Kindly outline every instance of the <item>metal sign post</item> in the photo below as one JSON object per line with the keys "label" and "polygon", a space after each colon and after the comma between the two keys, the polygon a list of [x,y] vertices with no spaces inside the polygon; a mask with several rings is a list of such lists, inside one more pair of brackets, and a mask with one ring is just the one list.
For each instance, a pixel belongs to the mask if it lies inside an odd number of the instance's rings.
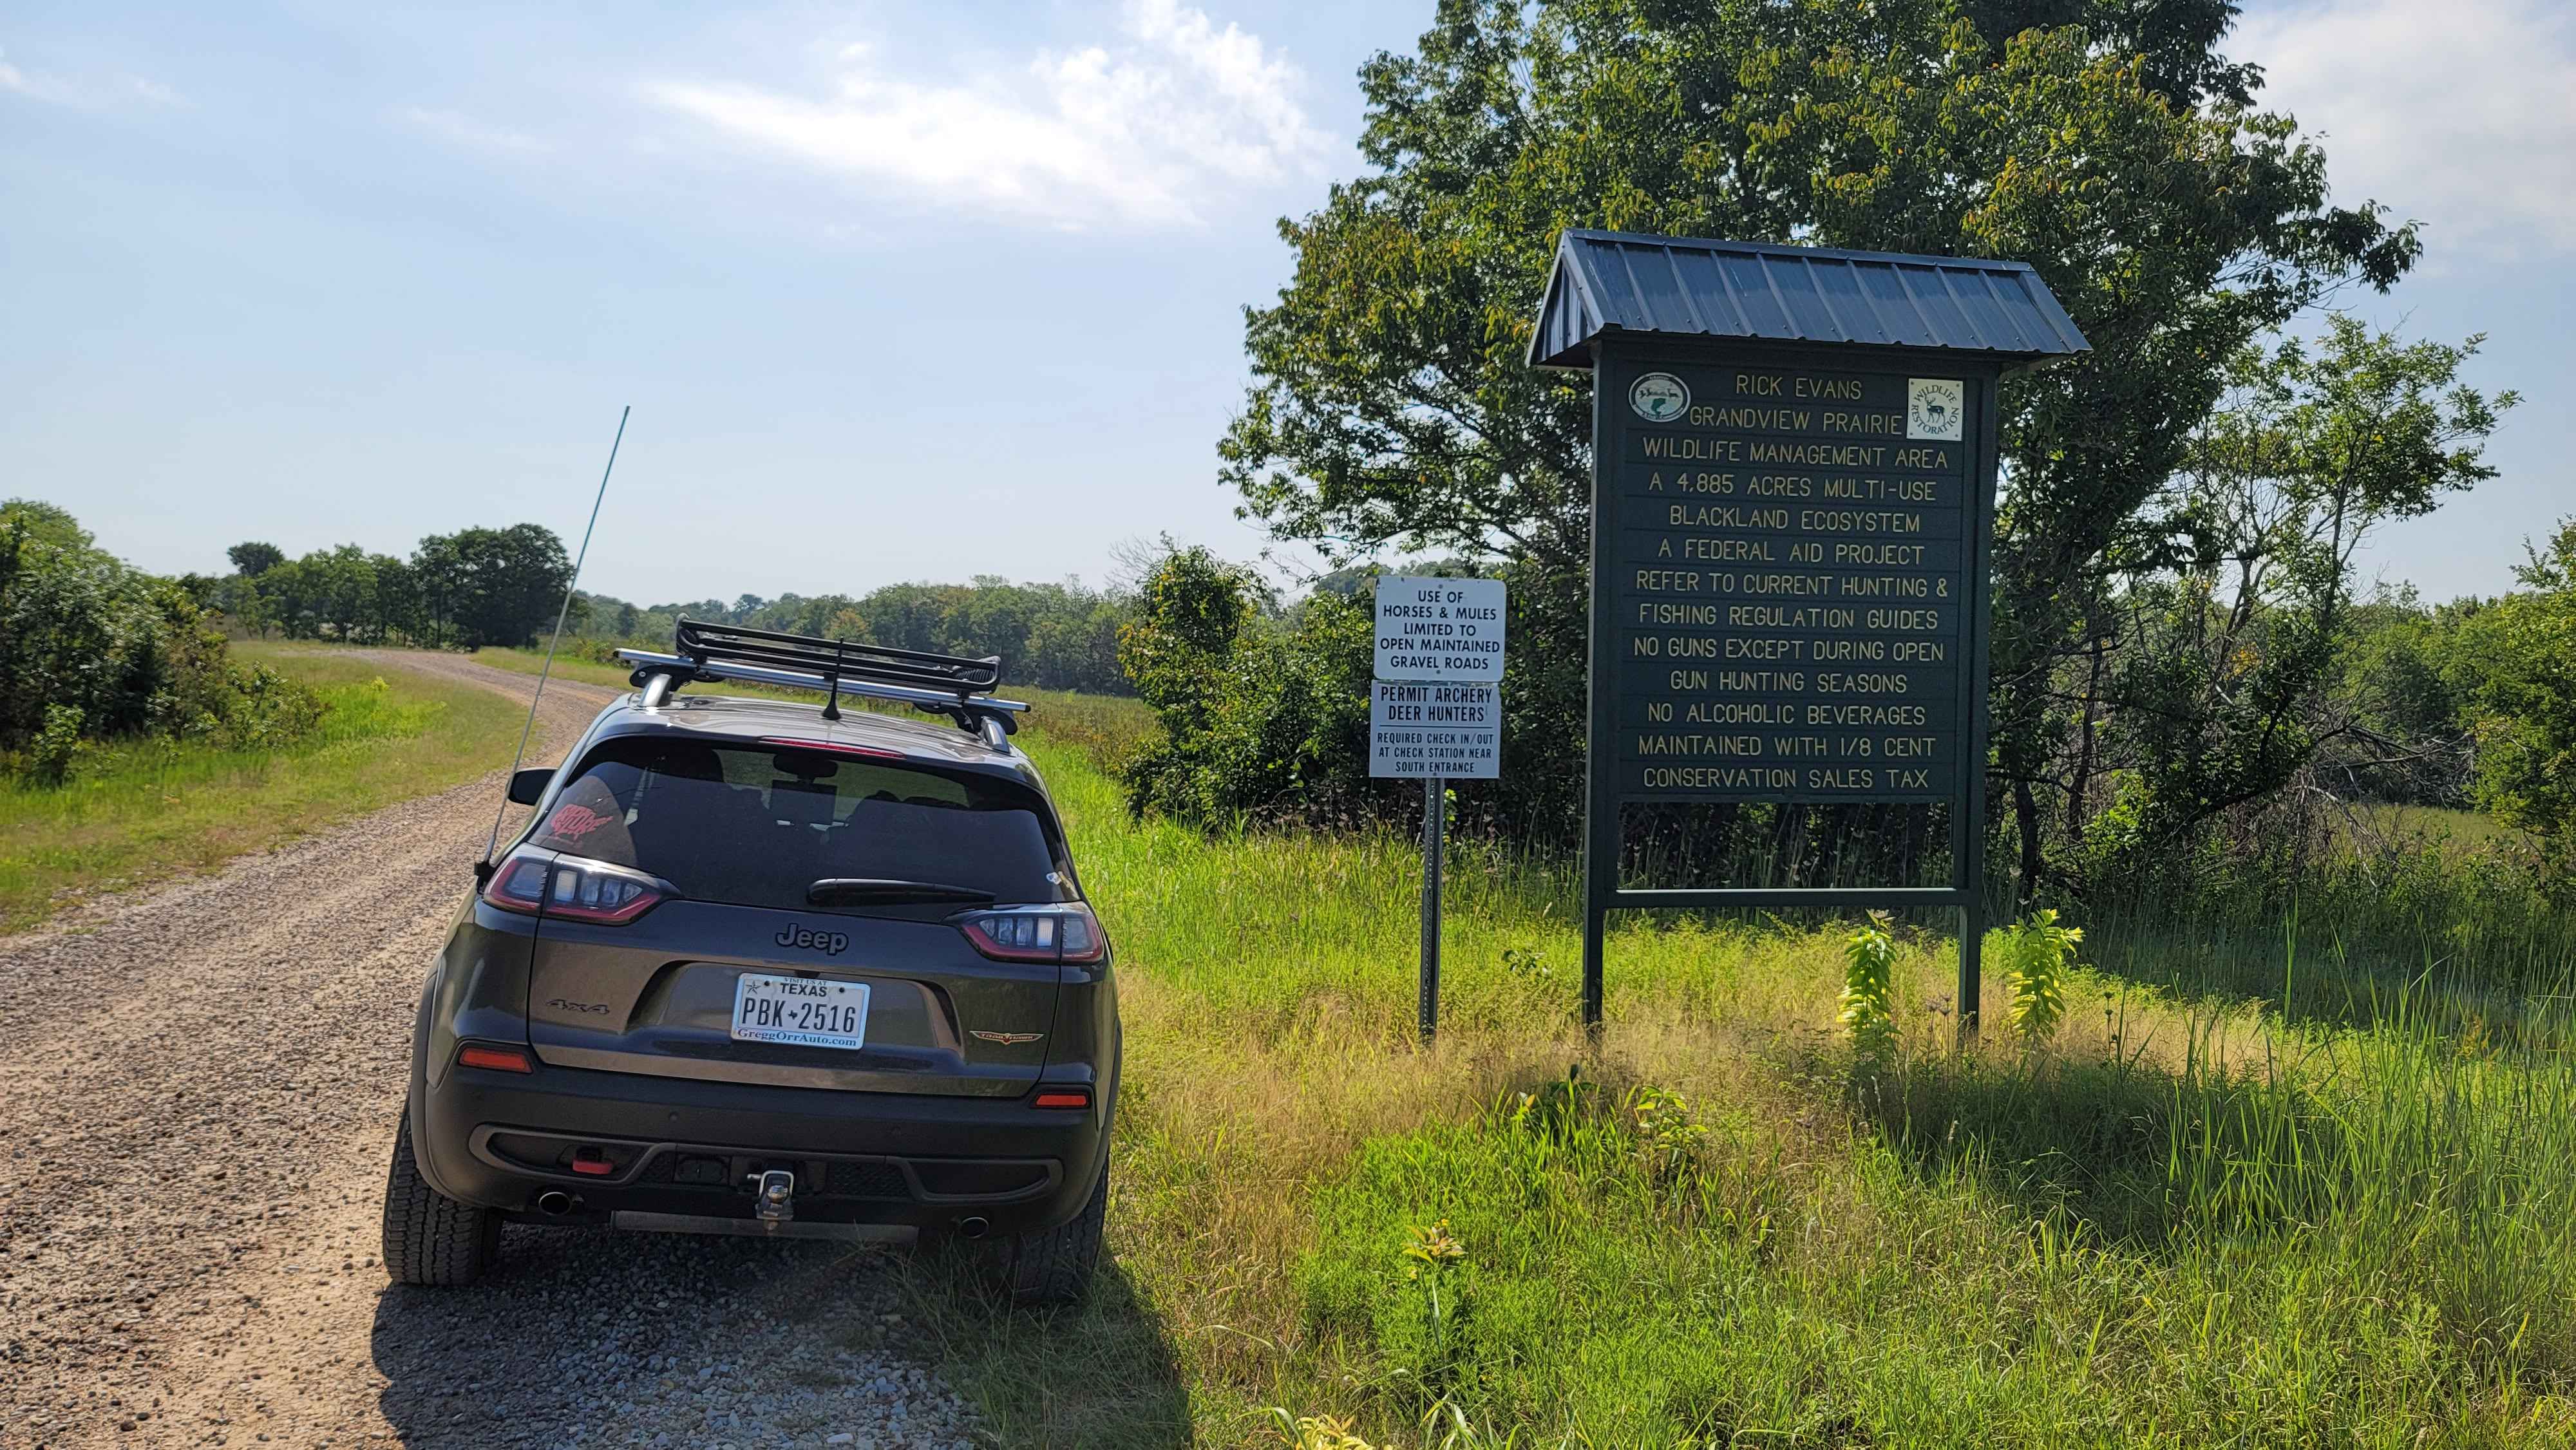
{"label": "metal sign post", "polygon": [[[1942,906],[1960,912],[1958,1021],[1964,1036],[1976,1028],[1983,921],[1988,563],[1998,462],[1998,382],[2007,371],[2084,352],[2088,345],[2027,265],[1595,232],[1562,236],[1529,354],[1533,365],[1593,372],[1594,456],[1582,1011],[1588,1029],[1602,1024],[1605,914],[1628,908]],[[1682,805],[1769,809],[1793,868],[1786,884],[1625,887],[1621,879],[1628,811]],[[1799,886],[1791,843],[1837,806],[1948,806],[1947,884]]]}
{"label": "metal sign post", "polygon": [[1425,777],[1420,962],[1418,993],[1418,1023],[1421,1039],[1428,1043],[1436,1033],[1439,993],[1441,896],[1445,825],[1445,788],[1440,776]]}
{"label": "metal sign post", "polygon": [[1423,778],[1425,788],[1418,1024],[1425,1043],[1436,1033],[1440,959],[1440,893],[1445,840],[1445,778],[1494,779],[1499,775],[1500,729],[1499,689],[1505,646],[1505,584],[1491,580],[1380,576],[1376,590],[1376,680],[1372,687],[1371,776]]}

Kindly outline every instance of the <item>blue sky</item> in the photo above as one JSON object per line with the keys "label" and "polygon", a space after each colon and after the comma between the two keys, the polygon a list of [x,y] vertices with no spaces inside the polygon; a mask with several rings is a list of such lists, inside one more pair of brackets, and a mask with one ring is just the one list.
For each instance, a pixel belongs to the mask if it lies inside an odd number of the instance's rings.
{"label": "blue sky", "polygon": [[[406,16],[347,6],[128,7],[18,0],[0,26],[0,489],[70,506],[108,547],[147,569],[220,571],[225,544],[257,536],[296,552],[346,541],[402,553],[422,534],[533,518],[576,538],[620,404],[636,407],[585,583],[639,601],[861,590],[896,579],[1104,577],[1119,542],[1166,533],[1250,559],[1267,541],[1232,517],[1212,448],[1243,391],[1239,308],[1273,294],[1289,266],[1272,224],[1356,169],[1357,65],[1427,23],[1428,0],[1071,0],[1017,5],[457,6]],[[2476,380],[2526,393],[2491,453],[2505,477],[2376,541],[2370,567],[2438,595],[2498,589],[2524,538],[2576,508],[2569,266],[2576,248],[2576,26],[2552,0],[2326,0],[2254,7],[2229,50],[2271,67],[2273,100],[2325,135],[2341,195],[2376,197],[2430,225],[2430,263],[2391,297],[2355,299],[2364,315],[2425,337],[2491,334]]]}

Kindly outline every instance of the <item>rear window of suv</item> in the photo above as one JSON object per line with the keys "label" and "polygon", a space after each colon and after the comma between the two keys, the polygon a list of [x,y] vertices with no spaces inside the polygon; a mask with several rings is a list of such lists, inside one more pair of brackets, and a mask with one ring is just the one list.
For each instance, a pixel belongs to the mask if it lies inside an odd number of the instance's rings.
{"label": "rear window of suv", "polygon": [[686,898],[812,912],[807,889],[817,880],[853,878],[918,882],[984,892],[1003,905],[1077,900],[1061,840],[1041,795],[1016,782],[843,753],[775,746],[737,746],[690,739],[626,738],[605,742],[551,805],[531,844],[641,870],[669,881]]}

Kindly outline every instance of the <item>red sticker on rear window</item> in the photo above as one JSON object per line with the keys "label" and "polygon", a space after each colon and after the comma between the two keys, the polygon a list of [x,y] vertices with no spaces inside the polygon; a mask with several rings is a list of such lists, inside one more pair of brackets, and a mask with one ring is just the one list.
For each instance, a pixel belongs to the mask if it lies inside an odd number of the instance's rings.
{"label": "red sticker on rear window", "polygon": [[545,833],[573,841],[578,841],[611,823],[616,818],[579,804],[568,803],[558,807],[545,827]]}

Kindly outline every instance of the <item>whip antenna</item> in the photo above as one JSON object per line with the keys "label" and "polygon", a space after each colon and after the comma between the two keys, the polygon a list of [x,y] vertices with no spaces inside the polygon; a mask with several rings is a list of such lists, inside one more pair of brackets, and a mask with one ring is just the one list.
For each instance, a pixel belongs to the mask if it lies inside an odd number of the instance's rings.
{"label": "whip antenna", "polygon": [[[631,407],[623,407],[612,446],[576,558],[536,687],[518,747],[513,759],[512,774],[516,773],[522,763],[542,696],[568,615],[569,606],[577,585],[611,474]],[[498,809],[481,867],[488,870],[509,801],[506,782],[504,800]]]}

